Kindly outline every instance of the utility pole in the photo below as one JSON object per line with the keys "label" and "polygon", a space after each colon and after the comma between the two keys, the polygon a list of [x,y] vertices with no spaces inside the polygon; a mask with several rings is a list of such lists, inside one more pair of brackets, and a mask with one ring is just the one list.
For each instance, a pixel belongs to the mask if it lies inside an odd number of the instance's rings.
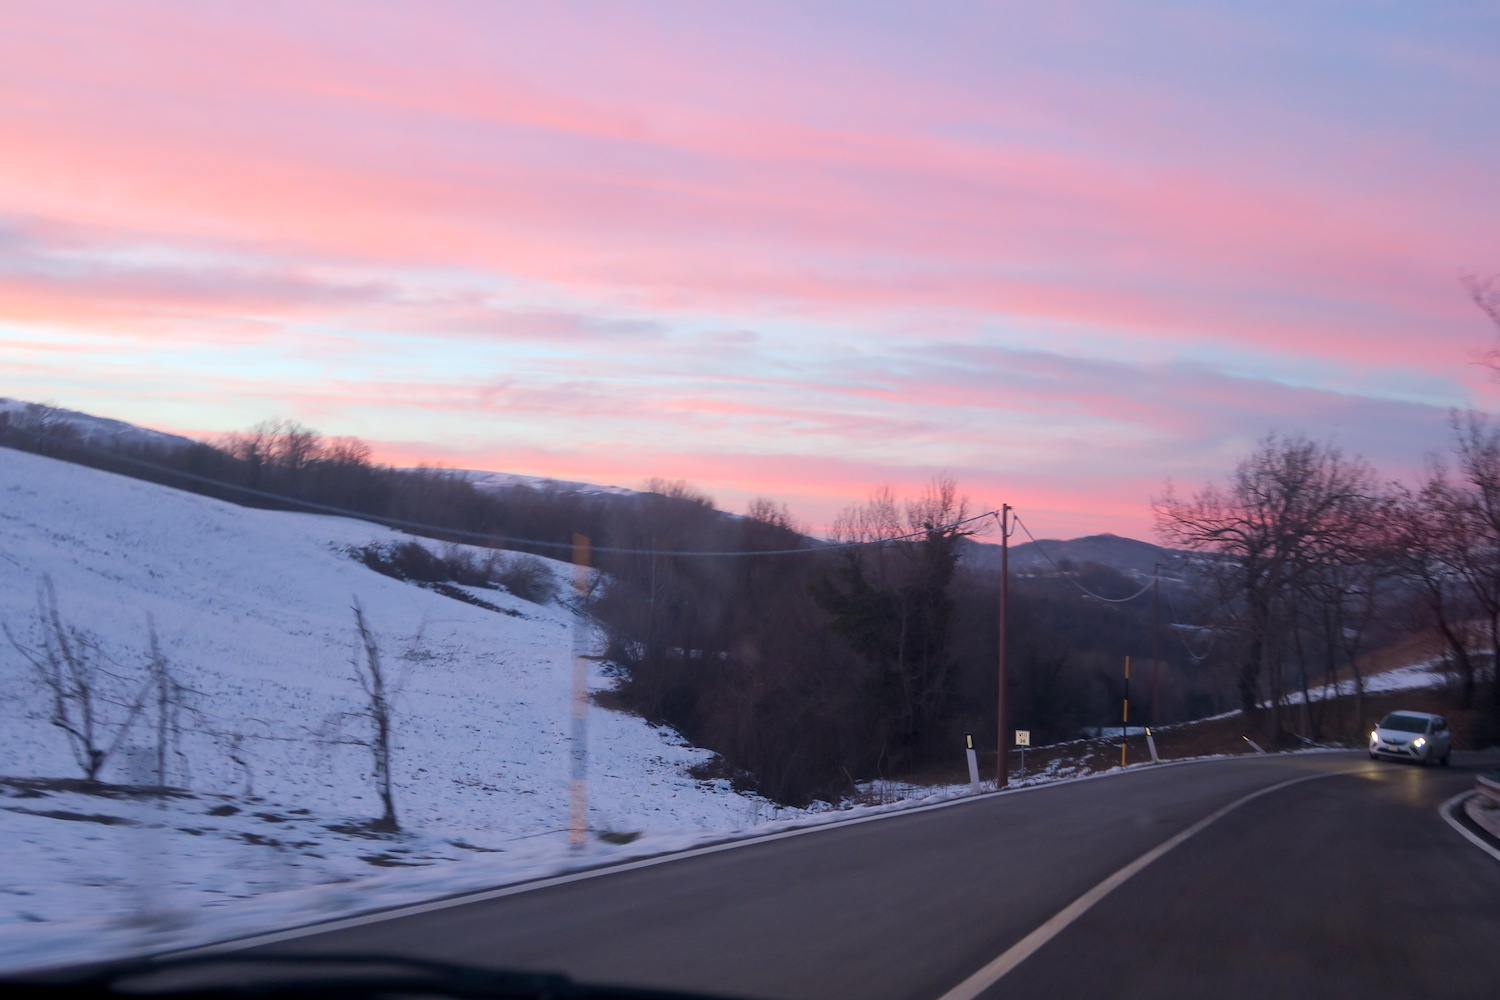
{"label": "utility pole", "polygon": [[1155,563],[1153,569],[1153,611],[1151,641],[1152,639],[1152,648],[1151,700],[1149,719],[1150,725],[1154,727],[1159,725],[1159,717],[1158,682],[1160,661],[1159,657],[1160,597],[1159,588],[1161,563]]}
{"label": "utility pole", "polygon": [[1008,560],[1009,514],[1012,508],[1007,504],[1003,504],[1001,512],[1001,566],[998,638],[999,643],[998,662],[997,747],[997,790],[1008,786],[1008,723],[1006,707],[1007,667],[1007,652],[1008,585],[1009,579]]}
{"label": "utility pole", "polygon": [[589,593],[590,581],[591,545],[589,537],[574,532],[573,539],[574,590],[578,606],[573,625],[573,663],[571,695],[569,841],[571,849],[581,849],[586,841],[588,824],[587,795],[587,741],[588,681],[587,630],[584,619],[583,603]]}

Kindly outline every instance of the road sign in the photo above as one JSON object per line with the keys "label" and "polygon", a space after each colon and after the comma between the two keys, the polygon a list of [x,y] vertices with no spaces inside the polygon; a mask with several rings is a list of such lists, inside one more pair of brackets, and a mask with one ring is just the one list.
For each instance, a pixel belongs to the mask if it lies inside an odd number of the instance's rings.
{"label": "road sign", "polygon": [[1017,730],[1015,733],[1015,742],[1017,746],[1025,747],[1030,745],[1030,731],[1024,730]]}

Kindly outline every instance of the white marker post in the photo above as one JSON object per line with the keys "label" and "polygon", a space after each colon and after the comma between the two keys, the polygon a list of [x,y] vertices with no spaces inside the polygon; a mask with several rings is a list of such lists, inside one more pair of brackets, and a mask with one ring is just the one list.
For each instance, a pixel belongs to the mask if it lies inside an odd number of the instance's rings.
{"label": "white marker post", "polygon": [[1030,746],[1030,731],[1022,730],[1015,730],[1015,737],[1016,746],[1020,749],[1020,780],[1024,781],[1025,775],[1025,749]]}
{"label": "white marker post", "polygon": [[574,624],[571,708],[569,844],[580,848],[586,839],[587,823],[587,721],[588,699],[588,659],[586,655],[588,632],[581,607],[589,592],[590,539],[576,532],[573,538],[574,589],[579,608]]}
{"label": "white marker post", "polygon": [[1160,761],[1151,730],[1148,726],[1145,730],[1146,737],[1151,757],[1153,763],[1160,763]]}
{"label": "white marker post", "polygon": [[977,794],[981,791],[976,752],[973,746],[972,735],[966,735],[966,755],[972,794]]}

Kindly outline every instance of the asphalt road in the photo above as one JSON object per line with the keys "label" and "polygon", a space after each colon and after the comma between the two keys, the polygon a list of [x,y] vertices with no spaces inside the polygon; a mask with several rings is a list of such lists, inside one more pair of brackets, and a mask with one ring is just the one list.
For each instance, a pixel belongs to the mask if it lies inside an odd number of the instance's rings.
{"label": "asphalt road", "polygon": [[1160,768],[974,800],[963,804],[760,843],[278,942],[273,950],[411,955],[502,968],[560,971],[585,981],[659,987],[729,996],[776,998],[848,997],[934,1000],[943,997],[1133,861],[1252,793],[1272,789],[1231,809],[1131,876],[990,985],[966,993],[991,998],[1154,997],[1452,997],[1500,995],[1500,863],[1459,836],[1437,814],[1437,806],[1496,762],[1458,754],[1452,769],[1370,762],[1360,753],[1245,758]]}

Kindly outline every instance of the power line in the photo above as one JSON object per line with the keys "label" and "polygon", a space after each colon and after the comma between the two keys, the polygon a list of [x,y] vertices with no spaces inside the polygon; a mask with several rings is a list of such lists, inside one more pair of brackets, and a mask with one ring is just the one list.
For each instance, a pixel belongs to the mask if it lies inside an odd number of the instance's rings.
{"label": "power line", "polygon": [[1153,581],[1148,581],[1139,591],[1127,597],[1121,598],[1109,598],[1095,593],[1083,585],[1073,576],[1064,571],[1039,542],[1020,518],[1015,516],[1015,520],[1032,542],[1059,574],[1070,580],[1087,595],[1101,601],[1108,603],[1124,603],[1138,598],[1151,588]]}
{"label": "power line", "polygon": [[[119,462],[227,490],[319,513],[341,516],[420,534],[464,537],[483,547],[494,548],[500,543],[573,552],[572,544],[473,531],[387,517],[305,500],[220,480],[125,455],[99,451],[86,447],[80,449],[104,460]],[[688,556],[719,558],[797,555],[891,544],[925,536],[933,532],[945,532],[993,515],[995,511],[987,511],[943,526],[923,529],[898,536],[857,542],[819,543],[794,549],[713,551],[644,549],[602,546],[592,546],[593,552],[623,555]]]}
{"label": "power line", "polygon": [[[1138,598],[1151,588],[1155,581],[1149,581],[1136,593],[1124,598],[1108,598],[1093,592],[1083,585],[1075,578],[1064,571],[1040,543],[1021,519],[1016,515],[1015,520],[1031,541],[1060,575],[1064,575],[1086,594],[1098,600],[1110,603],[1124,603]],[[1181,629],[1174,626],[1168,629],[1174,635],[1194,662],[1202,662],[1208,658],[1208,654],[1196,652],[1183,634]],[[1169,593],[1166,598],[1174,617],[1176,617],[1175,608]]]}
{"label": "power line", "polygon": [[[1169,629],[1177,638],[1194,662],[1203,662],[1209,657],[1207,652],[1201,654],[1195,651],[1187,640],[1181,628],[1173,626]],[[1169,610],[1174,618],[1178,616],[1170,593],[1165,596],[1169,605]],[[1198,629],[1201,626],[1190,626]]]}

